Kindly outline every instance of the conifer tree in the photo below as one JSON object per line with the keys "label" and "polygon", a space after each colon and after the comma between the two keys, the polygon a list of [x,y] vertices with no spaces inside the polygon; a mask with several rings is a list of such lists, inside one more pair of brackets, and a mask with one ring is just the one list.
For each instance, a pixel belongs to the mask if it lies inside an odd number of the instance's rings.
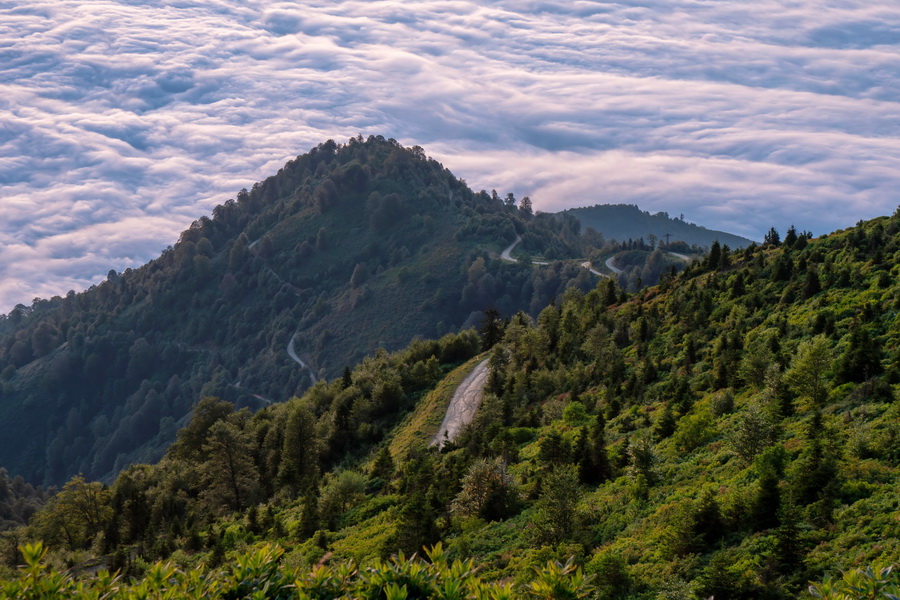
{"label": "conifer tree", "polygon": [[822,334],[800,344],[795,357],[785,375],[788,383],[800,397],[804,405],[808,407],[820,407],[824,402],[828,394],[830,383],[830,371],[832,363],[832,356],[829,342]]}
{"label": "conifer tree", "polygon": [[231,420],[221,420],[211,425],[204,449],[208,457],[201,467],[201,476],[204,486],[202,495],[209,508],[215,512],[222,512],[223,509],[240,511],[256,500],[259,484],[259,474],[252,459],[253,453],[252,440],[247,429],[242,429]]}
{"label": "conifer tree", "polygon": [[596,420],[587,433],[582,429],[580,438],[584,439],[583,445],[584,449],[579,461],[579,475],[582,482],[589,485],[596,485],[610,479],[612,475],[612,469],[607,455],[605,431],[605,420],[602,415],[598,414]]}
{"label": "conifer tree", "polygon": [[294,401],[289,411],[285,430],[281,461],[278,474],[279,485],[286,488],[294,494],[311,489],[316,485],[319,475],[319,457],[320,453],[319,444],[315,430],[315,418],[307,401]]}

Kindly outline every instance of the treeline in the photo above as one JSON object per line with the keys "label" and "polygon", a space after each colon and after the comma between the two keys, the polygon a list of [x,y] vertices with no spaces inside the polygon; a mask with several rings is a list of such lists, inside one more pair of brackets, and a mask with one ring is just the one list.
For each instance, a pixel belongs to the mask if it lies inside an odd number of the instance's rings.
{"label": "treeline", "polygon": [[[331,521],[352,495],[376,490],[386,484],[377,477],[391,477],[384,458],[370,479],[349,473],[323,477],[343,463],[364,458],[372,447],[382,442],[400,417],[411,410],[424,392],[434,387],[450,368],[480,352],[480,338],[473,330],[431,341],[418,341],[399,354],[377,353],[333,382],[316,384],[304,397],[264,408],[254,414],[217,398],[205,397],[193,409],[191,419],[158,465],[135,465],[121,472],[111,487],[76,476],[46,503],[25,529],[8,532],[0,548],[3,564],[14,567],[21,559],[15,549],[25,539],[40,539],[50,548],[63,551],[70,559],[97,551],[108,555],[115,568],[127,567],[135,550],[142,560],[167,557],[177,550],[194,553],[209,548],[218,562],[229,542],[216,526],[220,518],[245,511],[258,533],[269,529],[305,539]],[[273,509],[297,499],[301,499],[305,510],[299,522],[289,523]]]}

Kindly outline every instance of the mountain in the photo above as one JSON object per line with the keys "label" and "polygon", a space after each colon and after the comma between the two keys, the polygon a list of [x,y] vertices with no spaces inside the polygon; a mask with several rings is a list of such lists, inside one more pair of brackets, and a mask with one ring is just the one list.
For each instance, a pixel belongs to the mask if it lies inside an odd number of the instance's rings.
{"label": "mountain", "polygon": [[682,218],[671,218],[668,214],[663,212],[652,214],[646,211],[642,211],[635,205],[597,205],[586,207],[568,209],[559,213],[576,217],[585,228],[589,227],[600,233],[607,239],[613,239],[621,243],[630,240],[636,241],[642,238],[648,243],[651,235],[661,242],[684,242],[687,246],[710,247],[715,240],[734,249],[744,248],[754,242],[750,239],[724,232],[712,230],[686,221]]}
{"label": "mountain", "polygon": [[[472,330],[433,341],[418,340],[398,353],[377,352],[334,380],[319,383],[301,397],[251,413],[211,398],[204,399],[161,463],[128,467],[109,488],[76,477],[14,536],[19,541],[44,540],[57,564],[76,558],[108,564],[153,586],[168,580],[146,561],[173,560],[194,575],[177,574],[178,582],[222,581],[238,598],[265,580],[302,586],[311,597],[337,597],[351,586],[366,597],[445,597],[451,585],[477,587],[470,569],[477,565],[479,578],[509,586],[477,597],[719,598],[798,598],[810,581],[865,565],[900,562],[900,331],[896,323],[900,286],[895,275],[900,236],[899,212],[815,239],[791,230],[783,240],[729,252],[720,248],[658,285],[629,295],[608,278],[586,292],[573,285],[534,319],[522,312],[507,320],[490,317],[480,337]],[[426,447],[456,386],[485,358],[489,364],[484,397],[473,422],[443,448]],[[428,566],[401,556],[387,564],[379,562],[400,550],[408,554],[437,543]],[[858,590],[888,576],[878,569],[855,574]],[[11,544],[0,544],[0,565],[21,564]],[[286,550],[279,567],[268,542]],[[38,552],[31,548],[26,559],[36,564]],[[27,586],[35,566],[20,576]],[[463,582],[445,582],[451,571]]]}
{"label": "mountain", "polygon": [[106,281],[84,292],[20,305],[0,320],[0,465],[34,483],[59,484],[75,474],[109,480],[128,463],[158,461],[200,397],[212,396],[254,409],[298,395],[317,379],[336,376],[379,348],[398,350],[417,337],[435,337],[481,323],[484,311],[493,307],[505,316],[521,310],[535,314],[571,284],[590,290],[597,278],[574,262],[539,265],[500,260],[500,250],[522,236],[517,251],[553,259],[587,256],[590,246],[573,216],[533,215],[527,202],[518,208],[514,197],[472,191],[419,148],[405,148],[392,140],[372,136],[339,144],[329,141],[287,163],[279,172],[217,207],[182,233],[178,242],[142,268],[110,272]]}

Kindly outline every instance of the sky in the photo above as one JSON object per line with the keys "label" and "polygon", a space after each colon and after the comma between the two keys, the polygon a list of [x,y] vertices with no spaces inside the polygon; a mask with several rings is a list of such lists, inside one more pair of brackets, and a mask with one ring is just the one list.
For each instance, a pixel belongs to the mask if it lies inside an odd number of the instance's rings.
{"label": "sky", "polygon": [[783,231],[792,224],[818,235],[896,210],[900,193],[900,3],[829,0],[659,0],[610,2],[535,0],[391,0],[284,2],[257,0],[77,0],[0,0],[0,313],[17,304],[85,288],[108,274],[144,264],[173,242],[192,221],[326,139],[342,142],[358,134],[391,136],[406,145],[419,145],[474,188],[531,196],[536,209],[548,211],[600,203],[628,203],[759,240],[771,225]]}

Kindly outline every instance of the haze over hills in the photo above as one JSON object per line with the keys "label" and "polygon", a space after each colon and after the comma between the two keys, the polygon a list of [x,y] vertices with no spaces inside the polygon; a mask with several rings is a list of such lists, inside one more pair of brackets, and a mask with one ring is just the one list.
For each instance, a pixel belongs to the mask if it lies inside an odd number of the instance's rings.
{"label": "haze over hills", "polygon": [[568,209],[560,212],[574,216],[586,227],[591,227],[608,239],[620,242],[642,238],[648,243],[651,235],[660,242],[673,241],[683,241],[689,246],[693,245],[708,248],[716,241],[735,249],[743,248],[751,244],[753,240],[725,232],[708,229],[702,226],[684,221],[683,217],[670,217],[665,211],[651,214],[635,205],[623,204],[600,204],[592,206]]}

